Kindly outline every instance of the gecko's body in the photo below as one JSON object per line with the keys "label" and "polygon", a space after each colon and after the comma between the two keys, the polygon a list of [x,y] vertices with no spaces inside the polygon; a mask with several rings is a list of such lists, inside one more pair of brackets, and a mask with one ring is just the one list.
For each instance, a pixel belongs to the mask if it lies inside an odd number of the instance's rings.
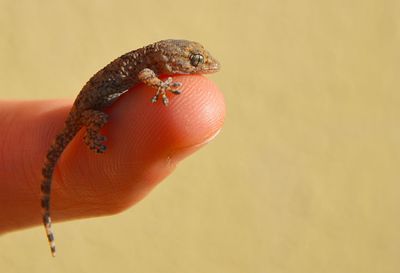
{"label": "gecko's body", "polygon": [[161,75],[184,74],[211,73],[219,70],[219,64],[199,43],[183,40],[164,40],[127,53],[116,59],[93,76],[85,85],[77,97],[65,122],[65,127],[56,137],[47,154],[42,171],[43,179],[41,186],[42,197],[41,204],[43,211],[43,221],[50,246],[52,255],[56,254],[54,238],[51,228],[50,207],[50,196],[53,173],[58,160],[66,147],[75,136],[82,128],[86,126],[86,133],[83,140],[95,153],[102,153],[107,149],[104,144],[105,138],[99,132],[106,122],[108,117],[102,110],[114,102],[119,96],[130,88],[142,82],[158,90],[151,102],[156,102],[160,96],[164,104],[168,105],[167,91],[176,94],[181,93],[177,89],[181,84],[172,82],[171,77],[163,82],[157,77]]}

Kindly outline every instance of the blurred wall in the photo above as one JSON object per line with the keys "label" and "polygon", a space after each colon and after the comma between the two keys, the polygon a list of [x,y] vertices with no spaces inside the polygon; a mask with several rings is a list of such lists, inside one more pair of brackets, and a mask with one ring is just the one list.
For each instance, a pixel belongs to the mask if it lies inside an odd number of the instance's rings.
{"label": "blurred wall", "polygon": [[200,272],[303,273],[340,272],[400,272],[399,168],[400,152],[400,79],[400,1],[319,1],[315,0],[183,1],[16,1],[0,0],[0,94],[2,99],[22,99],[73,98],[91,75],[121,53],[164,38],[185,38],[202,42],[220,59],[224,70],[211,77],[225,94],[228,110],[224,130],[212,143],[180,165],[178,169],[147,198],[131,209],[116,216],[57,224],[58,243],[61,253],[55,260],[50,257],[41,227],[3,235],[0,239],[0,272]]}

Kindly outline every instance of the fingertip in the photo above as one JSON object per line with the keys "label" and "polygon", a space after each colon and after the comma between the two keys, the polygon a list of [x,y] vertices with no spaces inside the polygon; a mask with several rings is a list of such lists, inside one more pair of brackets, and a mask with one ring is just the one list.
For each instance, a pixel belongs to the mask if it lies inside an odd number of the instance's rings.
{"label": "fingertip", "polygon": [[[154,89],[147,86],[142,85],[131,90],[113,106],[111,110],[114,122],[112,125],[110,122],[110,137],[114,137],[112,132],[121,131],[117,128],[125,127],[124,137],[131,139],[135,139],[135,143],[124,143],[127,145],[133,145],[132,149],[135,150],[142,147],[144,153],[163,154],[167,153],[171,156],[177,152],[183,153],[185,149],[191,150],[201,146],[206,143],[221,130],[224,121],[225,113],[225,108],[224,97],[216,85],[209,79],[201,75],[178,75],[174,77],[174,81],[182,83],[181,89],[182,93],[178,95],[168,94],[170,102],[166,108],[159,100],[157,103],[151,103],[151,99],[154,94]],[[112,144],[118,145],[118,141]],[[116,139],[121,137],[115,135]]]}

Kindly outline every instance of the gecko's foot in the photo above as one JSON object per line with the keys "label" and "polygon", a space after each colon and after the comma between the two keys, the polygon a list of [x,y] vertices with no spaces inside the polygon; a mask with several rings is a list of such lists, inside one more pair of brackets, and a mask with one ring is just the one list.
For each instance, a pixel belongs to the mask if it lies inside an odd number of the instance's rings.
{"label": "gecko's foot", "polygon": [[146,68],[139,72],[138,76],[139,80],[140,80],[147,85],[157,89],[156,93],[151,100],[152,103],[156,103],[161,96],[164,105],[168,105],[169,101],[167,96],[167,92],[169,92],[176,95],[181,93],[182,92],[176,88],[178,88],[183,85],[179,82],[173,82],[171,77],[170,77],[165,81],[163,81],[158,78],[153,70]]}
{"label": "gecko's foot", "polygon": [[167,92],[169,92],[176,95],[181,94],[181,91],[177,89],[179,87],[183,85],[179,82],[172,82],[172,78],[170,77],[165,81],[160,81],[156,93],[151,100],[152,103],[156,103],[161,96],[164,105],[167,106],[169,102],[169,100],[167,96]]}
{"label": "gecko's foot", "polygon": [[88,128],[86,133],[84,137],[84,143],[93,151],[97,153],[103,153],[105,152],[107,148],[107,147],[102,143],[106,141],[106,137],[102,135],[101,135],[97,132]]}
{"label": "gecko's foot", "polygon": [[86,132],[84,136],[84,143],[93,151],[97,153],[104,153],[107,148],[103,143],[107,140],[106,137],[100,134],[101,129],[108,120],[108,115],[103,112],[95,110],[86,110],[82,115],[82,122],[86,127]]}

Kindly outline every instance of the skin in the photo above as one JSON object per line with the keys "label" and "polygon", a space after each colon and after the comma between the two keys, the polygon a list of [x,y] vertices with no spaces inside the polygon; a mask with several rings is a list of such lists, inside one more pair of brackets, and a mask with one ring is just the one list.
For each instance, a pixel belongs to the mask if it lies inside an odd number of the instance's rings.
{"label": "skin", "polygon": [[164,40],[125,54],[115,60],[94,75],[86,84],[78,95],[66,119],[64,127],[56,137],[47,154],[42,170],[43,177],[41,187],[42,196],[41,203],[44,224],[52,255],[56,255],[54,236],[51,229],[50,206],[51,189],[54,171],[62,153],[82,128],[85,127],[84,142],[91,150],[97,153],[102,153],[106,151],[106,147],[104,143],[107,139],[100,132],[109,119],[109,115],[103,110],[111,105],[124,93],[130,88],[142,83],[157,90],[152,100],[153,104],[161,97],[164,105],[170,104],[166,93],[181,94],[179,88],[182,84],[178,82],[173,82],[171,77],[164,81],[158,78],[159,75],[186,74],[197,74],[212,73],[219,70],[219,64],[199,43],[183,40]]}

